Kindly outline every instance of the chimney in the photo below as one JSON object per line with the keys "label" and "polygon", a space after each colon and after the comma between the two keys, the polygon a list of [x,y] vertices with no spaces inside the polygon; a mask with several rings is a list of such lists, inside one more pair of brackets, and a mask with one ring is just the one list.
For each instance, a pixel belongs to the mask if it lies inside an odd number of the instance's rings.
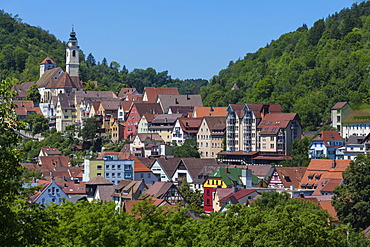
{"label": "chimney", "polygon": [[179,104],[178,100],[177,99],[176,97],[175,99],[175,104]]}
{"label": "chimney", "polygon": [[226,173],[229,173],[229,170],[227,165],[226,169]]}
{"label": "chimney", "polygon": [[336,160],[334,158],[332,161],[332,168],[334,169],[336,166]]}
{"label": "chimney", "polygon": [[212,106],[210,108],[210,112],[213,112],[214,110]]}
{"label": "chimney", "polygon": [[188,100],[190,100],[190,98],[188,94],[186,96],[187,101]]}

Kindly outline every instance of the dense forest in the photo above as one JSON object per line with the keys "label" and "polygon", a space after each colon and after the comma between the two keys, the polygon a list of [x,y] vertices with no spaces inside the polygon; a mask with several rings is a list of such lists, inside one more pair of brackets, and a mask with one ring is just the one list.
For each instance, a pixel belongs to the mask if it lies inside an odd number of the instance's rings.
{"label": "dense forest", "polygon": [[[299,113],[303,127],[307,130],[312,130],[328,120],[331,107],[338,101],[348,101],[355,105],[361,103],[370,103],[369,91],[370,87],[369,75],[370,55],[370,2],[366,1],[359,4],[354,4],[351,9],[345,9],[326,18],[316,21],[312,27],[308,28],[305,24],[293,32],[284,34],[279,38],[254,53],[249,53],[242,59],[235,62],[231,61],[226,69],[220,71],[218,75],[212,78],[209,85],[201,89],[204,105],[225,106],[231,103],[280,103],[286,112],[295,112]],[[238,86],[240,90],[231,90],[234,84]]]}
{"label": "dense forest", "polygon": [[[65,51],[66,43],[59,40],[53,35],[38,27],[34,27],[24,23],[17,15],[13,16],[0,9],[0,79],[12,78],[19,82],[36,81],[39,77],[39,64],[44,58],[48,56],[54,60],[59,67],[65,68]],[[123,87],[136,87],[141,93],[144,87],[150,86],[161,87],[178,87],[181,94],[194,94],[199,93],[200,87],[206,85],[209,81],[201,79],[189,79],[185,80],[173,79],[168,75],[168,71],[158,72],[154,68],[140,69],[135,69],[130,72],[125,67],[114,61],[109,63],[105,57],[101,62],[97,62],[91,53],[85,56],[82,50],[80,53],[80,76],[85,85],[87,90],[111,90],[117,92]],[[98,81],[98,88],[94,88],[92,81]],[[67,39],[69,34],[64,37]]]}

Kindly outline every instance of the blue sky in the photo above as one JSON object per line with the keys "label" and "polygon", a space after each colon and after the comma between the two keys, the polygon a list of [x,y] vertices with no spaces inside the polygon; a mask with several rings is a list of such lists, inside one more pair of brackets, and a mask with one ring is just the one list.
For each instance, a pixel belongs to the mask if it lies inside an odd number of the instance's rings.
{"label": "blue sky", "polygon": [[281,35],[295,30],[305,22],[310,28],[315,21],[346,8],[359,1],[347,0],[263,0],[255,1],[241,0],[225,1],[217,0],[193,0],[181,1],[158,0],[154,1],[144,0],[135,1],[117,0],[105,1],[89,0],[56,2],[33,0],[17,0],[7,1],[1,0],[0,8],[13,15],[17,14],[26,23],[43,28],[53,34],[62,41],[67,41],[73,24],[81,47],[85,54],[93,53],[94,57],[100,62],[105,56],[109,62],[115,61],[127,67],[130,71],[136,68],[144,69],[150,66],[158,71],[168,70],[172,78],[198,78],[209,79],[227,66],[229,61],[244,57],[246,53],[256,51]]}

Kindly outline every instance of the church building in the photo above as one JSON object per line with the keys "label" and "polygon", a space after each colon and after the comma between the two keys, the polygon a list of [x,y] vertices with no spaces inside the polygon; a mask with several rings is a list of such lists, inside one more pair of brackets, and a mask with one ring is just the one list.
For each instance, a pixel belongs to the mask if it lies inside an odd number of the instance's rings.
{"label": "church building", "polygon": [[70,34],[70,38],[67,44],[66,51],[66,72],[64,72],[62,68],[56,66],[56,63],[52,59],[48,57],[43,60],[40,64],[40,79],[36,82],[41,96],[41,103],[50,103],[53,96],[57,96],[60,94],[69,93],[73,93],[77,91],[82,91],[83,87],[82,83],[79,77],[79,48],[77,39],[76,34],[72,28],[72,32]]}

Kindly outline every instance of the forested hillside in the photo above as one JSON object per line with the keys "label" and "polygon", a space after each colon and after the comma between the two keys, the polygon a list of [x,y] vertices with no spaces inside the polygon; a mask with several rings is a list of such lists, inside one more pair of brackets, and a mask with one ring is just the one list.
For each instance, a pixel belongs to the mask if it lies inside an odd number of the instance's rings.
{"label": "forested hillside", "polygon": [[[326,18],[316,21],[310,29],[305,25],[290,33],[284,34],[277,40],[272,42],[254,53],[248,53],[243,59],[236,62],[230,62],[228,67],[212,78],[209,85],[200,89],[205,105],[226,106],[231,103],[280,103],[286,112],[296,112],[300,115],[303,127],[307,130],[315,129],[322,123],[327,121],[330,113],[330,108],[338,101],[348,101],[353,104],[364,103],[370,103],[369,85],[370,61],[370,2],[366,1],[359,4],[354,4],[351,9],[345,9]],[[240,90],[230,90],[235,83]]]}
{"label": "forested hillside", "polygon": [[[65,42],[57,40],[55,36],[40,28],[31,26],[22,22],[20,18],[7,13],[3,10],[0,10],[0,79],[11,78],[17,79],[19,82],[36,81],[39,77],[39,64],[44,58],[48,56],[54,60],[59,67],[65,68]],[[111,90],[118,92],[123,86],[135,87],[141,92],[145,86],[170,87],[178,87],[180,92],[184,94],[190,94],[199,93],[199,88],[207,84],[207,80],[198,79],[180,80],[171,78],[167,71],[159,72],[152,68],[142,69],[135,69],[130,72],[125,67],[114,61],[108,63],[107,58],[100,62],[96,61],[91,53],[85,58],[84,52],[80,51],[80,74],[81,80],[85,82],[86,88],[90,90]],[[98,81],[99,88],[93,88],[94,84],[88,81]],[[67,32],[64,39],[68,39],[69,35]]]}

